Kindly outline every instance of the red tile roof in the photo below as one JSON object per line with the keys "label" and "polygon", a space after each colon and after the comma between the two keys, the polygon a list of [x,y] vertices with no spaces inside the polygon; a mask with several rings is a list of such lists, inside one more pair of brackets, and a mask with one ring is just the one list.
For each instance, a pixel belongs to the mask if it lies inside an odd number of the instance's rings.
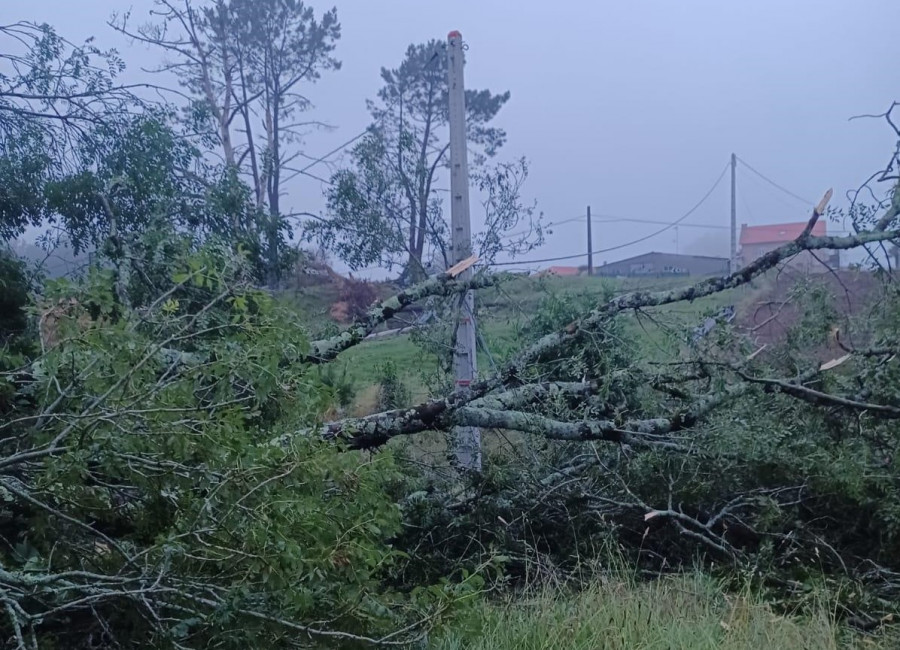
{"label": "red tile roof", "polygon": [[[796,222],[758,226],[742,226],[740,241],[740,245],[748,245],[778,243],[785,243],[796,239],[801,233],[805,227],[807,222]],[[811,235],[816,236],[826,236],[826,222],[818,221],[814,226]]]}
{"label": "red tile roof", "polygon": [[580,271],[577,267],[563,266],[551,266],[546,272],[550,274],[561,276],[575,276],[579,275]]}

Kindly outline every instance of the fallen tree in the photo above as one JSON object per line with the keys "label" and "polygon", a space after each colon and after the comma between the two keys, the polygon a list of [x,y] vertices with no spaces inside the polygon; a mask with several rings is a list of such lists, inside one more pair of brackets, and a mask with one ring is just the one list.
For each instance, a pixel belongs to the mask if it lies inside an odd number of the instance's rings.
{"label": "fallen tree", "polygon": [[[505,387],[520,386],[519,395],[528,395],[522,403],[504,403],[504,410],[514,410],[515,406],[541,401],[541,384],[529,383],[529,368],[595,332],[599,331],[620,313],[694,300],[739,287],[775,268],[778,264],[804,251],[854,249],[870,243],[898,240],[900,232],[885,230],[891,221],[882,221],[872,230],[845,237],[813,237],[810,233],[825,211],[832,194],[830,189],[815,209],[803,232],[796,239],[770,252],[729,276],[708,279],[690,286],[657,292],[631,292],[613,299],[565,327],[544,336],[520,352],[499,372],[453,393],[412,407],[329,423],[322,429],[323,438],[346,441],[353,448],[369,448],[382,445],[392,438],[437,429],[447,429],[453,426],[484,426],[479,421],[505,421],[506,426],[488,427],[522,431],[541,430],[532,418],[490,415],[469,404]],[[700,404],[683,406],[677,413],[646,420],[617,423],[610,421],[580,422],[575,429],[568,427],[556,428],[557,432],[567,431],[563,439],[597,440],[600,432],[606,432],[610,441],[621,442],[625,430],[653,434],[673,432],[693,425],[697,419],[736,392],[733,387],[714,396],[706,396]],[[796,378],[776,379],[754,378],[742,373],[740,380],[778,385],[785,393],[808,398],[814,393],[797,384]],[[333,340],[347,343],[345,349],[363,340],[343,333]],[[367,320],[347,331],[366,331]],[[597,378],[594,393],[601,389],[605,378]],[[894,412],[891,407],[883,407],[884,412]],[[486,281],[475,279],[484,286]],[[370,313],[379,314],[379,308]]]}
{"label": "fallen tree", "polygon": [[[612,543],[645,570],[661,571],[701,558],[741,569],[792,595],[817,572],[865,585],[864,594],[847,611],[882,614],[893,610],[885,601],[900,591],[900,531],[891,526],[898,514],[887,496],[898,482],[890,460],[899,450],[894,428],[900,403],[891,353],[900,346],[889,316],[898,298],[888,290],[879,306],[885,317],[865,319],[876,335],[858,345],[852,325],[833,363],[810,363],[809,348],[833,330],[819,323],[786,347],[761,354],[734,326],[721,327],[723,339],[673,347],[666,365],[640,358],[622,328],[624,317],[746,286],[800,251],[851,248],[900,239],[891,219],[848,237],[812,237],[809,233],[826,208],[823,200],[799,238],[730,275],[667,291],[626,293],[603,302],[577,319],[537,335],[488,378],[414,406],[312,426],[329,402],[307,368],[334,360],[393,315],[417,300],[490,285],[501,278],[483,274],[464,284],[446,273],[380,303],[339,336],[310,344],[264,294],[250,289],[233,260],[217,270],[214,255],[161,294],[138,318],[110,316],[83,324],[75,313],[40,360],[8,374],[19,402],[0,421],[0,487],[6,496],[0,535],[9,545],[0,579],[11,639],[26,648],[31,634],[54,634],[81,641],[129,628],[130,639],[191,638],[215,643],[224,630],[235,648],[253,637],[278,641],[297,631],[326,643],[404,644],[420,638],[473,584],[463,579],[424,594],[410,588],[477,570],[498,556],[511,579],[534,570],[567,570]],[[392,464],[407,451],[377,455],[344,453],[459,425],[520,434],[511,453],[496,455],[483,476],[446,477],[428,467]],[[74,296],[82,309],[117,295],[108,278]]]}

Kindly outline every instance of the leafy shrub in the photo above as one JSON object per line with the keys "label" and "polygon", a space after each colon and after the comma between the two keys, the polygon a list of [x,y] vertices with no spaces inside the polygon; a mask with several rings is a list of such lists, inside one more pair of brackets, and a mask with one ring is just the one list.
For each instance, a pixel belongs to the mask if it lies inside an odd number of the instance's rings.
{"label": "leafy shrub", "polygon": [[378,403],[379,410],[389,410],[403,407],[408,405],[410,400],[410,392],[399,376],[396,364],[392,361],[387,361],[378,368],[378,388],[379,392]]}
{"label": "leafy shrub", "polygon": [[[383,486],[399,477],[390,453],[366,461],[308,434],[329,403],[331,391],[299,362],[308,345],[301,327],[264,292],[256,290],[228,249],[212,247],[174,261],[174,281],[139,317],[115,304],[112,273],[96,270],[82,283],[57,282],[47,286],[50,299],[76,298],[77,307],[61,328],[60,342],[32,366],[32,377],[20,390],[32,403],[2,417],[0,493],[4,497],[0,530],[0,583],[10,608],[0,627],[3,639],[35,633],[43,647],[124,646],[165,647],[283,647],[296,637],[351,642],[345,633],[381,635],[402,628],[459,597],[459,585],[403,593],[384,588],[382,578],[399,556],[385,541],[400,531],[400,513]],[[332,637],[317,633],[310,621],[321,621]],[[100,318],[83,320],[83,314],[94,310]]]}
{"label": "leafy shrub", "polygon": [[13,340],[23,336],[26,332],[28,324],[27,308],[31,301],[29,294],[31,287],[27,277],[24,263],[17,259],[9,252],[0,249],[0,345],[9,345]]}

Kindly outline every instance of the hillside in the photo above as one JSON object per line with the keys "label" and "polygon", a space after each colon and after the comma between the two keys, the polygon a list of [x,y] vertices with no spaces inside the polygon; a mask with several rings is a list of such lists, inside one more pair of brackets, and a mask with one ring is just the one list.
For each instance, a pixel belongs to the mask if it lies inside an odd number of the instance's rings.
{"label": "hillside", "polygon": [[[806,275],[775,270],[747,286],[693,302],[659,308],[632,315],[627,322],[627,330],[644,354],[663,356],[684,344],[693,329],[725,307],[735,306],[734,328],[760,347],[772,345],[783,339],[789,329],[802,315],[796,297],[813,287],[832,299],[836,314],[842,317],[860,311],[868,302],[868,296],[877,286],[877,279],[869,272],[844,270],[833,274]],[[582,305],[597,304],[610,297],[634,291],[665,290],[697,282],[699,278],[608,279],[604,278],[541,276],[536,275],[517,278],[477,293],[477,309],[482,340],[478,354],[481,373],[489,372],[521,344],[522,329],[541,313],[560,308],[568,300]],[[407,330],[399,335],[370,340],[346,352],[337,362],[358,397],[351,410],[356,414],[369,413],[373,407],[373,388],[384,365],[393,362],[412,399],[419,400],[428,397],[428,381],[439,367],[437,357],[414,342]],[[292,290],[283,296],[299,311],[314,336],[332,331],[341,324],[330,316],[334,303],[341,299],[341,280],[332,280]],[[407,327],[424,308],[417,304],[404,314],[390,321],[384,329]],[[450,334],[449,330],[432,327],[427,331],[433,345],[444,345]],[[391,283],[372,283],[380,299],[399,291]],[[824,352],[830,359],[834,350]]]}
{"label": "hillside", "polygon": [[[488,372],[521,344],[521,331],[539,314],[562,308],[567,301],[582,306],[595,305],[613,296],[633,291],[654,291],[682,286],[689,280],[684,278],[619,279],[533,275],[516,278],[479,292],[476,305],[482,339],[478,355],[481,372]],[[414,398],[421,399],[428,396],[427,379],[437,370],[438,358],[413,342],[408,332],[400,335],[369,340],[349,350],[338,359],[337,364],[352,384],[358,399],[351,410],[357,414],[368,412],[372,397],[372,387],[377,383],[380,370],[390,360],[396,365],[401,379]],[[654,317],[637,315],[631,319],[630,328],[636,339],[649,348],[663,352],[671,348],[673,337],[683,339],[689,329],[697,326],[703,319],[737,300],[738,292],[727,292],[689,304],[662,308]],[[342,324],[333,318],[334,304],[340,301],[345,279],[330,276],[320,282],[292,288],[281,295],[298,312],[314,337],[332,332]],[[400,316],[388,322],[383,330],[408,326],[424,308],[417,304]],[[399,289],[391,283],[371,283],[379,299],[394,294]],[[435,346],[446,345],[439,337],[449,339],[450,331],[429,328],[427,335]]]}

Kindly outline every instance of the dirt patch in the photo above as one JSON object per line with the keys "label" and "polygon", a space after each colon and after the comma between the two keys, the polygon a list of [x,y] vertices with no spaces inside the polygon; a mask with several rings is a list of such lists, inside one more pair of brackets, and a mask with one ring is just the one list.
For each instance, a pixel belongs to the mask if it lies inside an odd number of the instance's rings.
{"label": "dirt patch", "polygon": [[350,409],[353,417],[363,417],[375,413],[379,411],[379,394],[380,388],[377,384],[373,384],[361,389],[357,394]]}
{"label": "dirt patch", "polygon": [[831,303],[838,315],[838,322],[833,324],[839,328],[849,316],[862,314],[878,297],[881,286],[879,278],[871,272],[859,270],[843,270],[827,273],[807,274],[789,269],[784,269],[764,276],[756,282],[747,297],[738,305],[735,323],[738,328],[745,332],[760,345],[773,346],[784,341],[789,330],[798,323],[802,315],[801,307],[797,304],[796,291],[804,286],[823,287],[832,297]]}

